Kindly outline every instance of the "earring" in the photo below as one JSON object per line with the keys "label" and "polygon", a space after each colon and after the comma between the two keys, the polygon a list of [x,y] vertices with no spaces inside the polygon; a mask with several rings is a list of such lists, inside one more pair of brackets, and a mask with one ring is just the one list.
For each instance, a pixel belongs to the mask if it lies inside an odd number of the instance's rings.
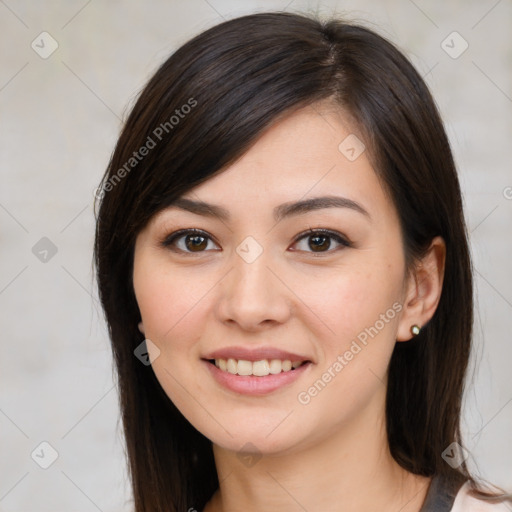
{"label": "earring", "polygon": [[415,325],[412,325],[410,330],[413,336],[417,336],[420,333],[421,329],[417,324],[413,324]]}

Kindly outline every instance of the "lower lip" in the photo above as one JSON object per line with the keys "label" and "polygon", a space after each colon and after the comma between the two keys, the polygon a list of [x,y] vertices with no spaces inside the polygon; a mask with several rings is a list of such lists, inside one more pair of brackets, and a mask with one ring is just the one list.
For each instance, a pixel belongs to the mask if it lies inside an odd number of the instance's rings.
{"label": "lower lip", "polygon": [[266,376],[242,376],[223,371],[218,368],[213,364],[205,360],[202,360],[218,383],[234,392],[250,395],[262,395],[270,393],[294,382],[302,375],[309,370],[312,362],[308,362],[295,369],[277,374],[270,374]]}

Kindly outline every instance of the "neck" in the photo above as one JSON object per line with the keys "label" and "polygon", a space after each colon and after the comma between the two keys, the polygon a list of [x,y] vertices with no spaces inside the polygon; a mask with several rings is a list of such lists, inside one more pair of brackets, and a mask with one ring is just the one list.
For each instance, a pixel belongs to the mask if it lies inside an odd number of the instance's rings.
{"label": "neck", "polygon": [[203,512],[225,512],[273,510],[301,511],[308,510],[349,510],[353,512],[366,512],[370,510],[379,510],[383,512],[418,512],[424,502],[431,479],[410,473],[397,464],[389,452],[386,433],[383,406],[377,413],[370,407],[357,420],[345,425],[338,425],[335,431],[327,433],[322,439],[278,453],[265,454],[253,463],[243,464],[235,452],[214,445],[214,453],[220,485],[218,490],[205,508]]}

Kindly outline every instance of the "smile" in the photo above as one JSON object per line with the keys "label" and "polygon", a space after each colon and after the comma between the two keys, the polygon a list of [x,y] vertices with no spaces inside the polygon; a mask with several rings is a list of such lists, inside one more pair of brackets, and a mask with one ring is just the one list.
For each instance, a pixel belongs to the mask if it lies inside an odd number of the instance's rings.
{"label": "smile", "polygon": [[253,361],[230,358],[203,359],[203,363],[209,373],[220,386],[238,394],[251,395],[266,395],[289,386],[311,370],[312,364],[311,360],[298,361],[274,359],[260,359]]}
{"label": "smile", "polygon": [[231,358],[227,359],[220,358],[209,361],[222,371],[235,375],[246,376],[252,376],[263,377],[271,374],[274,375],[295,370],[307,361],[297,361],[274,359],[264,359],[256,361],[252,361],[240,359],[235,359]]}

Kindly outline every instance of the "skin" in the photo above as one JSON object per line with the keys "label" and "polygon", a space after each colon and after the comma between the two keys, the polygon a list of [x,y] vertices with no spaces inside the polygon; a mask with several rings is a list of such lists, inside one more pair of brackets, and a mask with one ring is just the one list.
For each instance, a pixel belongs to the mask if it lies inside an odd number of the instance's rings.
{"label": "skin", "polygon": [[[135,292],[142,318],[140,329],[160,352],[150,348],[153,370],[166,393],[187,419],[212,442],[220,485],[204,511],[327,510],[419,512],[431,480],[408,473],[395,462],[388,449],[385,424],[385,402],[388,365],[395,343],[411,340],[411,325],[424,325],[435,312],[442,288],[445,248],[442,238],[435,238],[425,258],[410,272],[406,272],[403,245],[397,212],[371,165],[366,151],[350,162],[337,147],[353,130],[340,112],[327,102],[290,113],[266,131],[236,163],[183,196],[225,207],[232,216],[227,222],[171,207],[157,214],[139,235],[136,242],[133,275]],[[210,351],[235,345],[271,346],[305,355],[314,362],[297,381],[265,396],[248,396],[235,393],[218,385],[200,359]],[[297,397],[322,376],[365,329],[375,325],[383,313],[389,321],[368,342],[307,404],[300,403]],[[343,196],[359,203],[370,216],[348,208],[324,208],[285,218],[276,223],[271,212],[278,204],[327,195]],[[203,229],[209,236],[199,252],[182,237],[176,244],[183,252],[159,244],[170,233],[187,228]],[[309,235],[297,241],[297,235],[308,229],[327,228],[349,239],[353,245],[346,247],[329,238],[316,251]],[[249,264],[235,250],[248,235],[255,239],[264,252]],[[239,450],[250,441],[253,459],[244,459]],[[400,311],[390,320],[392,305],[398,303]]]}

